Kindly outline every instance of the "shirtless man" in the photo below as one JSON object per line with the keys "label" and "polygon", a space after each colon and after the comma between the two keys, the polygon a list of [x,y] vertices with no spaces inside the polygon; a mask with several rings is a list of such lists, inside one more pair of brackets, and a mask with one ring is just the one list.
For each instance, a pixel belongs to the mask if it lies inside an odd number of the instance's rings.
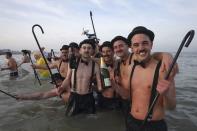
{"label": "shirtless man", "polygon": [[[174,109],[176,106],[176,97],[174,77],[177,71],[174,69],[171,75],[169,81],[164,79],[167,71],[163,63],[158,61],[151,56],[151,51],[153,44],[154,37],[154,33],[150,30],[141,26],[137,26],[139,27],[134,28],[132,32],[129,34],[128,39],[131,43],[131,48],[133,53],[132,62],[132,68],[133,72],[132,72],[129,84],[131,85],[129,94],[131,99],[131,106],[127,120],[127,131],[139,131],[147,113],[151,99],[152,90],[152,89],[159,92],[160,96],[153,110],[152,115],[152,119],[145,124],[144,130],[151,130],[167,131],[167,126],[164,120],[165,113],[165,109]],[[139,64],[138,66],[139,62],[143,63],[141,67]],[[138,63],[137,65],[134,64]]]}
{"label": "shirtless man", "polygon": [[[55,61],[49,65],[50,69],[57,69],[61,76],[62,76],[62,80],[64,80],[66,76],[67,72],[68,64],[68,52],[69,46],[67,45],[63,45],[61,49],[60,48],[61,54],[60,59]],[[39,65],[35,64],[31,66],[36,69],[41,69],[48,70],[47,66],[45,65]]]}
{"label": "shirtless man", "polygon": [[[63,45],[61,49],[60,48],[61,54],[60,59],[49,65],[50,68],[57,68],[59,72],[60,73],[53,74],[53,76],[55,79],[57,84],[60,85],[62,84],[62,82],[65,78],[67,74],[68,66],[68,47],[69,49],[68,45]],[[56,87],[53,87],[55,88],[45,92],[39,92],[24,94],[17,95],[18,99],[21,100],[36,100],[45,99],[57,96],[59,96],[58,92]],[[62,100],[66,103],[68,100],[70,93],[69,91],[65,91],[62,95],[61,93]],[[31,65],[35,68],[40,69],[47,69],[47,67],[42,65]]]}
{"label": "shirtless man", "polygon": [[10,78],[13,78],[18,77],[18,72],[16,60],[13,58],[12,57],[12,53],[10,52],[6,52],[6,59],[8,60],[7,63],[7,67],[3,68],[1,68],[1,71],[6,70],[10,70]]}
{"label": "shirtless man", "polygon": [[[111,109],[115,109],[117,106],[117,101],[114,88],[111,85],[111,87],[104,89],[103,88],[102,94],[101,92],[98,96],[98,103],[101,108]],[[114,54],[113,49],[111,43],[112,42],[106,41],[100,46],[100,52],[101,52],[104,63],[108,67],[109,71],[113,71],[114,70],[115,62]]]}
{"label": "shirtless man", "polygon": [[87,113],[95,113],[95,101],[93,96],[92,87],[92,79],[95,74],[96,76],[98,90],[102,90],[101,84],[100,75],[99,65],[92,60],[91,57],[91,52],[95,45],[94,44],[91,40],[87,39],[81,42],[79,46],[80,50],[81,58],[77,59],[77,63],[76,68],[72,68],[72,69],[69,67],[67,75],[65,79],[60,87],[58,87],[58,91],[60,94],[65,90],[69,90],[69,86],[71,85],[71,93],[66,111],[66,115],[70,115],[69,116],[77,114],[83,111]]}
{"label": "shirtless man", "polygon": [[120,95],[121,99],[121,105],[123,113],[126,118],[127,114],[127,113],[129,109],[129,87],[129,76],[131,68],[130,66],[132,57],[132,55],[129,51],[129,43],[125,37],[121,36],[117,36],[111,41],[114,51],[114,53],[121,59],[116,62],[118,63],[114,73],[115,79],[115,81],[114,82],[112,77],[112,86],[115,87],[116,92]]}
{"label": "shirtless man", "polygon": [[[125,119],[127,118],[130,108],[130,93],[129,95],[130,90],[129,89],[130,85],[129,81],[130,81],[131,68],[132,58],[132,53],[129,52],[130,43],[129,42],[127,39],[121,36],[117,36],[113,38],[111,42],[114,50],[115,55],[119,57],[120,59],[118,62],[117,67],[114,73],[116,74],[111,73],[112,75],[112,84],[116,91],[121,97],[121,104],[123,113],[125,117]],[[162,58],[162,63],[168,70],[169,64],[170,64],[172,60],[172,56],[168,53],[154,53],[153,56],[158,59],[161,60]],[[114,79],[113,77],[114,75]]]}

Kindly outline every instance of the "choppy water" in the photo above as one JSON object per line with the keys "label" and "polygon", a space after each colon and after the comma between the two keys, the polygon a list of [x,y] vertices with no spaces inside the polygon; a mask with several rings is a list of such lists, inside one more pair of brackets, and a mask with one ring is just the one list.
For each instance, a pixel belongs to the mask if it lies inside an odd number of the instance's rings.
{"label": "choppy water", "polygon": [[[63,104],[58,97],[45,100],[37,101],[18,101],[5,95],[0,92],[0,131],[93,131],[124,131],[124,121],[122,117],[121,112],[116,111],[98,112],[95,116],[81,115],[74,117],[65,117],[64,113],[65,109]],[[179,58],[178,61],[180,72],[176,77],[177,106],[176,110],[166,112],[166,120],[168,125],[169,131],[197,131],[197,65],[197,53],[182,53]],[[34,81],[34,76],[23,70],[20,70],[20,75],[19,79],[15,80],[9,80],[7,73],[9,72],[0,72],[0,89],[16,94],[18,93],[29,92],[44,91],[52,88],[50,84],[46,81],[42,81],[43,85],[40,87],[37,82]],[[4,56],[0,56],[0,64],[2,65],[4,62]],[[15,56],[18,62],[20,60],[20,56]]]}

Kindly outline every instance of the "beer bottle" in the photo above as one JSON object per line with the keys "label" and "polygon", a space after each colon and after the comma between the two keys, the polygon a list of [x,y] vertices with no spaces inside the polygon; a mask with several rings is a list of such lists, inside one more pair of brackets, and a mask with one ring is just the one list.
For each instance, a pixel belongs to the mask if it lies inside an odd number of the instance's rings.
{"label": "beer bottle", "polygon": [[101,75],[103,87],[103,89],[110,88],[111,86],[110,75],[107,67],[105,63],[104,62],[103,57],[101,57],[100,60],[101,60],[100,67],[101,71]]}

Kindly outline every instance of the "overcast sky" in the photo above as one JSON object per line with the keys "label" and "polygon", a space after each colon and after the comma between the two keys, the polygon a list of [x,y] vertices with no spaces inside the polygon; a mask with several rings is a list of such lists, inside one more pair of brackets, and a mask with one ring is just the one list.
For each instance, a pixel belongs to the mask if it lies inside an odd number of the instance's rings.
{"label": "overcast sky", "polygon": [[[87,37],[81,34],[83,29],[89,29],[91,34],[93,31],[89,14],[90,9],[93,13],[93,18],[97,35],[101,42],[112,39],[114,36],[119,35],[127,36],[135,26],[144,26],[154,31],[155,35],[156,34],[153,51],[176,51],[180,44],[184,36],[189,30],[193,29],[197,31],[197,0],[118,0],[0,0],[0,49],[6,49],[17,50],[26,49],[37,50],[38,48],[32,34],[32,27],[34,24],[38,24],[42,26],[45,33],[43,35],[40,29],[36,27],[35,32],[40,42],[41,46],[45,46],[47,50],[53,49],[58,50],[64,44],[69,44],[69,42],[74,41],[78,43]],[[196,35],[189,48],[183,50],[188,51],[197,51],[197,35]]]}

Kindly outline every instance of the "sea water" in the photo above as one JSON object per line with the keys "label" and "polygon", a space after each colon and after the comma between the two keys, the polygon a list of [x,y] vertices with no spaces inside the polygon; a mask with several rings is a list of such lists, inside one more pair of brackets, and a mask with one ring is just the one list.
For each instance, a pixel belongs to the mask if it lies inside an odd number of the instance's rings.
{"label": "sea water", "polygon": [[[110,111],[99,111],[94,115],[86,115],[82,114],[77,116],[71,117],[65,117],[65,107],[63,103],[60,98],[56,97],[44,100],[34,101],[18,101],[4,94],[0,93],[0,131],[93,131],[125,131],[124,119],[121,112],[116,110]],[[176,88],[177,106],[175,110],[166,112],[166,117],[165,117],[168,127],[169,131],[197,131],[197,58],[197,53],[182,53],[178,59],[179,68],[180,72],[175,78],[176,82]],[[42,86],[40,86],[31,73],[22,69],[19,69],[19,77],[15,80],[9,80],[9,76],[7,71],[0,72],[0,89],[8,92],[13,94],[28,93],[41,91],[45,91],[49,90],[53,88],[51,84],[46,80],[42,80]],[[4,56],[0,56],[0,62],[1,66],[4,66],[5,60]],[[13,57],[19,62],[21,58],[21,55],[14,55]]]}

